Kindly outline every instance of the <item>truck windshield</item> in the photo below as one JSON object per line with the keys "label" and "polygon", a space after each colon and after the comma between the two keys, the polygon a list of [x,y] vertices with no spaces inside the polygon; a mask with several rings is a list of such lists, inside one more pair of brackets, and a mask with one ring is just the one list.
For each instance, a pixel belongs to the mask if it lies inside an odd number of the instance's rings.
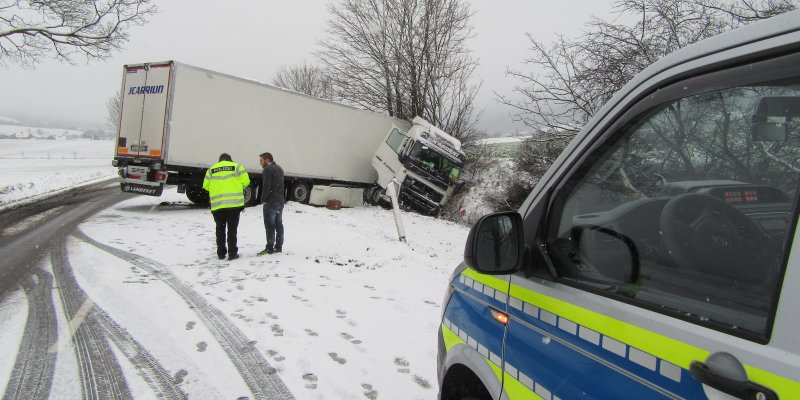
{"label": "truck windshield", "polygon": [[433,148],[422,143],[417,142],[412,149],[409,156],[413,164],[419,167],[426,173],[431,174],[446,182],[455,183],[460,176],[461,164],[454,161],[438,152]]}

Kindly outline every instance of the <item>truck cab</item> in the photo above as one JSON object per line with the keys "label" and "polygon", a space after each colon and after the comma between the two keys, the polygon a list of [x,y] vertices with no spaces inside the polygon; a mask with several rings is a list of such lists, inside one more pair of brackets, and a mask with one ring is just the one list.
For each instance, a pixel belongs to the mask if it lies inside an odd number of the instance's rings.
{"label": "truck cab", "polygon": [[790,399],[800,395],[800,342],[796,321],[800,320],[800,266],[798,224],[800,189],[800,12],[795,11],[744,27],[684,48],[651,65],[620,90],[584,127],[541,179],[518,211],[486,215],[473,226],[465,247],[464,262],[455,269],[446,292],[439,335],[440,399],[630,399]]}
{"label": "truck cab", "polygon": [[435,215],[452,193],[454,185],[458,182],[465,158],[459,141],[419,117],[412,120],[413,124],[406,132],[396,127],[391,130],[376,152],[372,164],[378,174],[378,185],[385,189],[394,179],[400,186],[398,198],[400,205],[430,215]]}

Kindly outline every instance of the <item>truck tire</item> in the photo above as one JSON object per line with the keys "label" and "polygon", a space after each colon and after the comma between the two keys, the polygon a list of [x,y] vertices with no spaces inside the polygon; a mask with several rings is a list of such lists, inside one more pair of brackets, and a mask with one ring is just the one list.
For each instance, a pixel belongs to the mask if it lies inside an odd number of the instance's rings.
{"label": "truck tire", "polygon": [[309,203],[310,195],[310,187],[306,183],[301,181],[292,183],[290,187],[289,198],[290,200],[305,204]]}
{"label": "truck tire", "polygon": [[380,187],[375,187],[371,193],[370,192],[370,196],[369,203],[372,205],[378,205],[382,197],[385,193],[384,189]]}
{"label": "truck tire", "polygon": [[209,204],[209,193],[200,187],[196,186],[187,186],[186,191],[186,195],[189,200],[194,203],[200,205],[205,205]]}
{"label": "truck tire", "polygon": [[259,190],[260,184],[253,182],[248,186],[244,188],[244,202],[246,207],[253,206],[259,204]]}

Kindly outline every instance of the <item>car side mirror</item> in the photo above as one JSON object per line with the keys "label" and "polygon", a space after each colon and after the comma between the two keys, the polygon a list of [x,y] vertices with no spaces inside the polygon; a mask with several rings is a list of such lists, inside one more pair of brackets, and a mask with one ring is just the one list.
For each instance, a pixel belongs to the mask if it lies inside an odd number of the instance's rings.
{"label": "car side mirror", "polygon": [[481,217],[470,230],[464,252],[464,261],[466,265],[482,273],[498,275],[513,273],[520,269],[522,264],[524,248],[522,221],[520,214],[516,212],[501,212]]}
{"label": "car side mirror", "polygon": [[751,126],[751,138],[755,141],[773,142],[786,141],[788,137],[789,127],[789,123],[792,118],[800,117],[800,97],[786,96],[766,96],[760,98],[755,108]]}

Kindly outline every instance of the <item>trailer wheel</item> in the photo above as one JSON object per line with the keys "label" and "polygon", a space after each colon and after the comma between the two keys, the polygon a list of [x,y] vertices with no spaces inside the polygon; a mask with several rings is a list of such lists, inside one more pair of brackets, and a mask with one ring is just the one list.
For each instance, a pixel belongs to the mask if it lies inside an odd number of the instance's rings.
{"label": "trailer wheel", "polygon": [[291,186],[289,194],[290,200],[305,204],[309,203],[310,195],[310,188],[306,183],[302,182],[294,182]]}
{"label": "trailer wheel", "polygon": [[248,186],[244,188],[244,202],[245,206],[256,206],[259,202],[259,184],[254,182]]}
{"label": "trailer wheel", "polygon": [[209,204],[209,196],[208,192],[197,186],[187,186],[186,191],[186,195],[189,200],[194,203],[200,205],[205,205]]}

